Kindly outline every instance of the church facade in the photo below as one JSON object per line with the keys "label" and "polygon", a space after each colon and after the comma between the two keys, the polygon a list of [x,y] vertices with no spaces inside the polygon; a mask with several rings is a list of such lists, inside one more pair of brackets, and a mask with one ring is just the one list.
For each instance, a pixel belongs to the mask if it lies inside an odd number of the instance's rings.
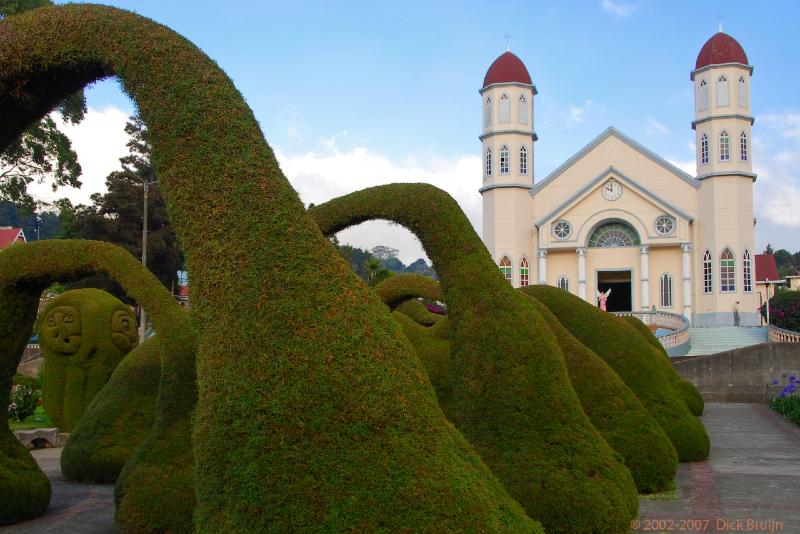
{"label": "church facade", "polygon": [[695,91],[696,176],[688,174],[611,126],[541,181],[534,183],[534,96],[538,93],[522,60],[506,51],[489,68],[480,91],[483,111],[482,151],[483,157],[483,240],[503,274],[514,287],[537,283],[555,285],[596,305],[598,294],[609,292],[608,311],[664,310],[684,315],[696,326],[733,325],[733,309],[739,309],[742,326],[759,324],[755,271],[752,152],[750,82],[753,69],[738,41],[721,31],[710,38],[701,49],[691,76]]}

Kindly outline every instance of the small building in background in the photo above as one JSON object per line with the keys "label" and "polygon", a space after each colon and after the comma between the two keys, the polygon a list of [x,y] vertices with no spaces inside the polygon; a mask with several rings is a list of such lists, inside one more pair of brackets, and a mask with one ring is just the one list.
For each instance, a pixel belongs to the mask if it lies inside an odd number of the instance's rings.
{"label": "small building in background", "polygon": [[16,243],[26,243],[27,240],[21,227],[9,227],[5,226],[0,228],[0,250],[5,249]]}

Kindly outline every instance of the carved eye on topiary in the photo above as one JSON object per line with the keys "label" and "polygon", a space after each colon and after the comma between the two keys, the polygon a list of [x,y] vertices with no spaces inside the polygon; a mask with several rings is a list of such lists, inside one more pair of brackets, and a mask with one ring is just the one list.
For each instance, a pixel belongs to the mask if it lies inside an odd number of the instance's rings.
{"label": "carved eye on topiary", "polygon": [[47,344],[53,351],[62,354],[71,355],[77,353],[81,344],[81,330],[80,312],[75,308],[68,306],[60,306],[53,309],[46,317],[40,342]]}
{"label": "carved eye on topiary", "polygon": [[121,350],[127,352],[138,344],[137,327],[137,322],[130,312],[123,310],[118,310],[113,314],[111,324],[112,339],[115,345]]}

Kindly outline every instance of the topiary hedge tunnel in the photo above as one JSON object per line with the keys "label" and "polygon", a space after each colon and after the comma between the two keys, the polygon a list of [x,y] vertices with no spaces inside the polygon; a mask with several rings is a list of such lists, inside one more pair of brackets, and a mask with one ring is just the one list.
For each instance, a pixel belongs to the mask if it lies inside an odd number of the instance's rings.
{"label": "topiary hedge tunnel", "polygon": [[552,286],[537,285],[524,288],[525,292],[542,302],[574,336],[604,360],[637,396],[670,438],[681,462],[705,460],[709,451],[709,440],[704,427],[688,409],[681,396],[676,392],[649,344],[632,326],[612,314],[600,310],[577,296]]}
{"label": "topiary hedge tunnel", "polygon": [[418,237],[439,275],[450,322],[453,396],[458,426],[497,476],[531,516],[541,521],[548,532],[626,532],[639,506],[632,476],[587,418],[569,381],[557,341],[530,299],[516,293],[503,277],[458,204],[445,192],[428,184],[394,184],[366,189],[308,209],[326,236],[367,220],[384,219],[403,225]]}
{"label": "topiary hedge tunnel", "polygon": [[[199,393],[192,434],[197,502],[195,525],[198,531],[297,530],[540,531],[442,414],[429,381],[384,305],[356,276],[327,242],[280,170],[249,108],[226,75],[195,46],[165,27],[131,13],[100,6],[70,5],[35,10],[0,21],[0,150],[66,96],[99,78],[116,75],[136,104],[149,133],[162,190],[192,276],[192,320],[197,332],[197,381]],[[2,308],[32,323],[37,293],[10,282],[2,287]],[[22,350],[22,334],[8,334],[6,365]],[[131,491],[145,483],[124,470],[119,480]],[[38,263],[31,258],[4,272],[30,273]],[[186,382],[171,382],[166,367],[162,372],[161,393]],[[4,370],[0,388],[6,396],[12,372]],[[581,420],[574,403],[567,399],[569,419]],[[72,258],[52,257],[60,267]],[[136,284],[124,284],[136,299]]]}
{"label": "topiary hedge tunnel", "polygon": [[417,297],[426,298],[430,300],[439,301],[443,300],[443,296],[440,285],[437,281],[430,277],[418,274],[402,274],[388,278],[377,285],[373,288],[376,293],[387,306],[394,308],[401,303],[409,299]]}

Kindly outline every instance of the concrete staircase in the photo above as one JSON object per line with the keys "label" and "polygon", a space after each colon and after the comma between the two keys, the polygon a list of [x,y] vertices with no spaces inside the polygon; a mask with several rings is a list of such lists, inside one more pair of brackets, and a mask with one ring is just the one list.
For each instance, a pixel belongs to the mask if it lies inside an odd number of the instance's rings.
{"label": "concrete staircase", "polygon": [[690,328],[690,339],[691,347],[686,356],[698,356],[712,354],[747,346],[763,343],[767,342],[767,327],[709,327],[707,328]]}

